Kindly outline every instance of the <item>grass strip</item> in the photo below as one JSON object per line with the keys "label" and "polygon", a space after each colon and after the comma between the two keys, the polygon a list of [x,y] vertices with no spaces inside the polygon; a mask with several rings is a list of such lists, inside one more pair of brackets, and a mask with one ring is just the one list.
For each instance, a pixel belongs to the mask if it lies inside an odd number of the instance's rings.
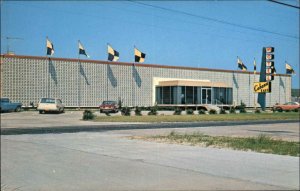
{"label": "grass strip", "polygon": [[268,153],[282,155],[299,156],[300,146],[299,142],[285,141],[272,139],[271,137],[261,134],[256,137],[248,137],[244,138],[240,137],[235,137],[213,136],[205,135],[201,133],[185,134],[178,134],[173,131],[168,135],[163,136],[161,135],[157,136],[141,137],[137,138],[143,140],[163,142],[179,144],[186,144],[196,146],[214,147],[223,148],[230,148],[238,150],[244,150],[248,151],[249,150],[262,153]]}
{"label": "grass strip", "polygon": [[289,112],[287,113],[258,113],[260,114],[252,113],[234,114],[212,115],[206,115],[208,114],[202,115],[164,115],[150,116],[146,115],[142,116],[99,116],[94,119],[94,121],[99,122],[158,122],[156,123],[165,122],[190,122],[213,121],[239,121],[262,120],[281,120],[298,119],[299,121],[299,113],[293,112]]}

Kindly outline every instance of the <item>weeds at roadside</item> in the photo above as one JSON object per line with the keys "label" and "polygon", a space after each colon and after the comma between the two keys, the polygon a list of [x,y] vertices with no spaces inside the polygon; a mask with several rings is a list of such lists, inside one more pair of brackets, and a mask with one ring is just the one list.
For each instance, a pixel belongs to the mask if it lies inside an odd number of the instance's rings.
{"label": "weeds at roadside", "polygon": [[163,136],[157,136],[145,137],[146,140],[152,140],[157,141],[157,140],[166,142],[179,144],[198,145],[209,147],[209,146],[223,148],[230,148],[238,150],[245,150],[245,151],[249,150],[257,152],[265,153],[269,153],[282,155],[299,156],[300,148],[300,143],[297,142],[278,140],[273,139],[267,135],[261,134],[256,137],[248,137],[244,138],[240,137],[235,137],[213,136],[205,135],[201,133],[185,134],[180,134],[173,131],[169,135]]}

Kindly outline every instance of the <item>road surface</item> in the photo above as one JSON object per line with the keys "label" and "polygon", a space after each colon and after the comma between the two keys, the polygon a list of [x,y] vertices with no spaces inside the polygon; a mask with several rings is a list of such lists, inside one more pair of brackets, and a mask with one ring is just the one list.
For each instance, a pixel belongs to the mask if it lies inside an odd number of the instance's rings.
{"label": "road surface", "polygon": [[[6,190],[127,190],[257,190],[274,190],[299,189],[299,157],[284,156],[231,150],[227,149],[207,148],[170,144],[150,142],[129,139],[128,136],[146,134],[155,134],[154,130],[113,130],[115,131],[47,134],[1,135],[1,189]],[[160,129],[157,133],[165,133],[171,129]],[[210,127],[217,129],[222,127]]]}

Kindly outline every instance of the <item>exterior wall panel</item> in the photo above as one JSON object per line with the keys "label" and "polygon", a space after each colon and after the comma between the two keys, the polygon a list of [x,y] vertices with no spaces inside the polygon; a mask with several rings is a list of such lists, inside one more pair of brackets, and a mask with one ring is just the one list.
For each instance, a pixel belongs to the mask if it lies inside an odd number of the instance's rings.
{"label": "exterior wall panel", "polygon": [[[249,72],[201,69],[182,67],[161,66],[142,64],[122,63],[85,60],[81,60],[79,64],[77,59],[69,59],[53,58],[50,63],[46,57],[18,56],[1,55],[1,97],[8,97],[13,101],[19,101],[28,106],[32,100],[36,104],[41,97],[54,97],[61,98],[66,106],[77,107],[95,107],[105,100],[118,100],[119,98],[123,100],[123,105],[130,106],[149,106],[154,104],[153,89],[155,89],[153,79],[158,78],[186,79],[195,80],[208,80],[212,82],[222,82],[232,87],[232,99],[234,105],[239,105],[242,101],[248,106],[254,107],[254,95],[257,102],[257,94],[253,94],[253,82],[259,80],[259,73],[255,77],[255,81],[253,74]],[[277,75],[272,83],[272,93],[266,95],[266,104],[268,108],[276,103],[283,103],[290,100],[291,92],[291,77],[287,75]]]}

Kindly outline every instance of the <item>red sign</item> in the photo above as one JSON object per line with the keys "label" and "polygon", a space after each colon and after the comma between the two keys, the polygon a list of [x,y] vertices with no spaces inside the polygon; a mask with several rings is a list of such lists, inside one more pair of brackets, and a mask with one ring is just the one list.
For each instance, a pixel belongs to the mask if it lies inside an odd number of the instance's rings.
{"label": "red sign", "polygon": [[267,60],[272,60],[274,57],[274,55],[272,54],[267,54],[266,57]]}
{"label": "red sign", "polygon": [[274,47],[267,47],[266,50],[267,53],[273,53],[274,51]]}
{"label": "red sign", "polygon": [[273,69],[270,68],[266,69],[266,73],[269,74],[273,73],[272,72],[272,70]]}
{"label": "red sign", "polygon": [[268,67],[274,66],[274,62],[270,61],[267,61],[266,64],[267,68]]}

